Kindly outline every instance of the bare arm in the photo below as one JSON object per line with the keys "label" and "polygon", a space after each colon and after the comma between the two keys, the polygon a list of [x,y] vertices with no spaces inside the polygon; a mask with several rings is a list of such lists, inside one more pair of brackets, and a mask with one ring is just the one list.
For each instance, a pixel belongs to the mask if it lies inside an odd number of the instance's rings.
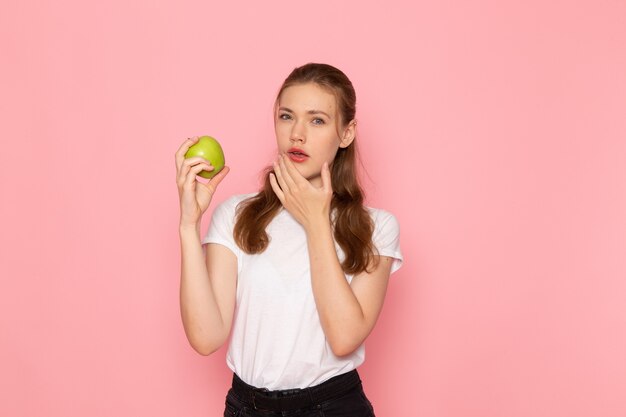
{"label": "bare arm", "polygon": [[364,272],[353,277],[349,285],[338,259],[335,248],[329,220],[324,219],[315,224],[307,230],[307,240],[310,259],[312,284],[315,300],[323,330],[334,353],[338,356],[347,355],[360,346],[372,330],[382,309],[391,268],[392,258],[381,255],[377,268],[371,273]]}
{"label": "bare arm", "polygon": [[180,199],[181,215],[180,222],[181,262],[180,295],[180,305],[182,320],[186,335],[192,347],[201,354],[208,355],[218,349],[227,339],[230,329],[234,309],[237,266],[236,256],[227,248],[214,244],[209,244],[204,255],[200,237],[200,227],[202,214],[206,211],[219,184],[230,170],[227,166],[206,183],[197,182],[196,176],[203,170],[209,171],[214,169],[206,159],[199,157],[185,158],[185,154],[192,145],[198,141],[197,136],[183,142],[175,154],[177,173],[176,180]]}
{"label": "bare arm", "polygon": [[278,163],[274,163],[274,174],[270,174],[270,184],[283,205],[303,226],[306,232],[311,271],[311,279],[315,302],[323,331],[334,354],[340,356],[349,354],[361,344],[373,329],[382,308],[391,269],[392,259],[382,255],[376,269],[370,273],[363,272],[353,277],[349,285],[338,259],[333,239],[329,215],[332,195],[330,172],[327,161],[323,164],[321,172],[322,187],[316,187],[301,175],[290,160],[280,154]]}
{"label": "bare arm", "polygon": [[199,226],[192,228],[180,225],[181,253],[180,309],[186,335],[192,347],[199,353],[203,355],[208,355],[219,349],[226,341],[230,332],[234,312],[237,274],[237,261],[235,255],[228,249],[221,245],[215,244],[207,244],[204,252],[199,235]]}

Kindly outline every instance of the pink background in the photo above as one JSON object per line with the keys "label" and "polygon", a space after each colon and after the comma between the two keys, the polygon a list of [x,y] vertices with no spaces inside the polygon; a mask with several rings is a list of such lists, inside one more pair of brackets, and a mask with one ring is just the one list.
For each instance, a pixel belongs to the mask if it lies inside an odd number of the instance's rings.
{"label": "pink background", "polygon": [[391,278],[385,309],[367,343],[367,359],[360,371],[378,416],[463,417],[614,417],[626,415],[626,8],[624,1],[385,1],[380,6],[360,1],[279,2],[155,2],[145,0],[96,2],[72,1],[5,1],[0,12],[1,223],[0,242],[0,416],[220,416],[231,375],[225,363],[226,346],[208,358],[195,354],[184,336],[178,304],[180,257],[174,154],[185,137],[210,133],[222,141],[231,171],[202,222],[205,234],[212,207],[232,194],[256,190],[258,174],[275,152],[271,107],[279,85],[293,67],[312,61],[334,64],[346,72],[357,88],[359,133],[370,205],[390,210],[400,219],[405,266]]}

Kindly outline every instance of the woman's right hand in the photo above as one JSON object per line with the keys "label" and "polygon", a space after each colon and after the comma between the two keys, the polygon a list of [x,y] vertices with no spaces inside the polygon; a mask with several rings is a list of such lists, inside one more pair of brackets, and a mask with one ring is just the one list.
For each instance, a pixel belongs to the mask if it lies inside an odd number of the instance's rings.
{"label": "woman's right hand", "polygon": [[177,184],[180,201],[181,214],[180,223],[190,225],[196,225],[200,222],[202,215],[207,209],[216,190],[219,184],[229,171],[229,167],[225,166],[221,171],[206,183],[202,183],[196,179],[196,175],[203,170],[211,171],[215,168],[210,165],[209,161],[201,157],[194,157],[186,159],[184,156],[189,148],[198,141],[198,136],[186,139],[175,154],[175,159],[177,171]]}

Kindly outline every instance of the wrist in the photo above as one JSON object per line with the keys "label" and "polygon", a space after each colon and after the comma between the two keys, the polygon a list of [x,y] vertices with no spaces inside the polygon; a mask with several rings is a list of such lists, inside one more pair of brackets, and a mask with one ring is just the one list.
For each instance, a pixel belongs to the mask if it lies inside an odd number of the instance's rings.
{"label": "wrist", "polygon": [[182,233],[187,233],[191,232],[198,233],[200,232],[200,222],[196,223],[189,223],[181,222],[179,225],[179,231]]}
{"label": "wrist", "polygon": [[315,217],[308,219],[305,229],[307,233],[320,231],[326,229],[330,230],[330,220],[329,216],[320,215]]}

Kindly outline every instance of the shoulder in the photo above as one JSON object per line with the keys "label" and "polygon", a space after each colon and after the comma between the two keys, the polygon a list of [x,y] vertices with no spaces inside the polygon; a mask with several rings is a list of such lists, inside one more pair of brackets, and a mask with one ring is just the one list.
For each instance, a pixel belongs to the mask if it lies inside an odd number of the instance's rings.
{"label": "shoulder", "polygon": [[377,246],[390,244],[389,243],[399,239],[400,231],[400,225],[398,220],[394,214],[387,210],[365,206],[367,209],[374,224],[374,227],[372,239]]}
{"label": "shoulder", "polygon": [[396,228],[399,228],[399,224],[398,220],[394,214],[389,211],[379,208],[364,206],[369,212],[372,219],[377,229],[385,225],[390,225]]}
{"label": "shoulder", "polygon": [[386,210],[370,207],[366,207],[369,211],[375,225],[372,237],[372,241],[376,247],[379,255],[386,256],[394,258],[391,268],[391,273],[397,271],[401,266],[403,262],[403,257],[400,245],[400,226],[398,220],[394,214]]}
{"label": "shoulder", "polygon": [[236,211],[238,205],[243,201],[247,199],[256,195],[258,193],[247,193],[243,194],[236,194],[229,197],[214,206],[213,212],[213,216],[230,218],[232,219]]}
{"label": "shoulder", "polygon": [[228,209],[233,210],[237,207],[238,204],[245,200],[258,194],[259,193],[253,192],[254,193],[236,194],[231,196],[227,198],[220,203],[215,206],[216,210],[219,207]]}

